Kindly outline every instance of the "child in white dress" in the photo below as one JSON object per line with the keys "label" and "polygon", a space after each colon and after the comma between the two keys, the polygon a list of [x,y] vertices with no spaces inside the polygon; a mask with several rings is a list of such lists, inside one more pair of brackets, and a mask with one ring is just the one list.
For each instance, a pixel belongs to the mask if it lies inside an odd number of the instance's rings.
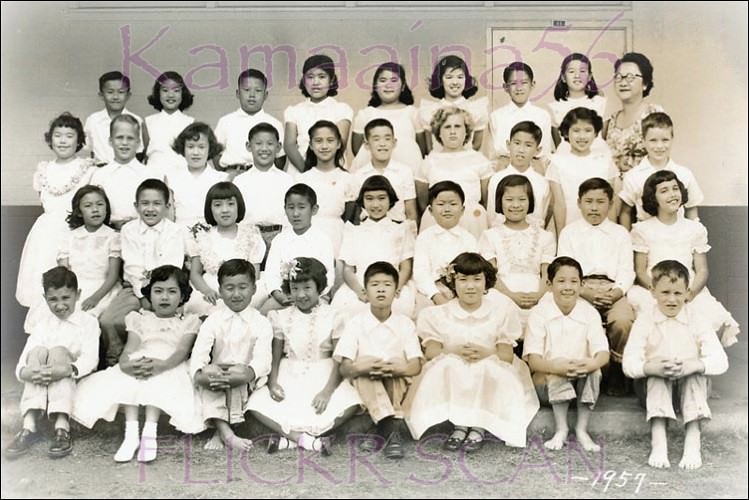
{"label": "child in white dress", "polygon": [[109,201],[103,189],[99,186],[87,185],[79,189],[73,197],[71,214],[67,218],[70,230],[60,246],[58,254],[58,264],[68,268],[76,273],[81,294],[80,310],[87,311],[97,317],[108,305],[121,288],[120,283],[121,253],[119,233],[115,232],[110,226],[111,209]]}
{"label": "child in white dress", "polygon": [[734,344],[739,333],[739,325],[722,304],[715,299],[706,287],[708,276],[707,253],[710,249],[706,229],[700,222],[685,218],[680,213],[681,208],[688,200],[687,190],[675,173],[669,170],[659,170],[648,178],[643,189],[643,209],[653,217],[634,225],[632,231],[632,244],[635,256],[636,285],[629,290],[628,297],[637,313],[647,309],[655,302],[648,289],[652,287],[650,272],[654,265],[663,260],[677,260],[690,270],[690,283],[687,301],[708,320],[724,347]]}
{"label": "child in white dress", "polygon": [[[162,412],[169,414],[171,424],[184,433],[196,433],[204,428],[198,414],[194,388],[189,374],[187,361],[201,322],[196,315],[181,315],[176,311],[189,297],[192,291],[185,273],[175,266],[165,265],[152,270],[148,284],[142,288],[143,295],[149,298],[154,311],[141,310],[129,313],[125,320],[128,333],[127,343],[118,364],[87,378],[79,384],[72,417],[90,429],[99,418],[112,422],[121,406],[125,413],[125,437],[113,460],[119,462],[131,461],[139,447],[138,461],[153,462],[157,453],[157,423]],[[145,406],[145,420],[142,437],[139,437],[138,415],[140,406]]]}
{"label": "child in white dress", "polygon": [[83,146],[85,139],[83,127],[79,119],[66,112],[54,119],[45,135],[45,140],[56,156],[55,160],[40,162],[33,176],[33,189],[39,194],[44,213],[37,218],[26,239],[19,266],[16,294],[16,299],[23,307],[31,307],[43,303],[42,272],[56,266],[57,254],[60,242],[66,236],[67,226],[65,220],[73,197],[77,190],[88,183],[95,169],[91,163],[75,156]]}
{"label": "child in white dress", "polygon": [[347,380],[341,380],[338,362],[331,357],[337,341],[335,334],[340,319],[332,307],[320,301],[320,294],[327,286],[325,266],[314,258],[299,257],[289,263],[285,271],[283,287],[286,294],[293,298],[295,307],[269,312],[268,317],[273,327],[274,337],[272,345],[273,356],[268,385],[253,393],[247,407],[263,423],[283,436],[271,438],[268,450],[270,454],[280,449],[298,446],[308,450],[318,450],[325,454],[329,453],[327,434],[356,413],[360,408],[361,402],[356,391]]}
{"label": "child in white dress", "polygon": [[494,285],[496,272],[489,262],[476,253],[465,252],[459,255],[451,262],[447,280],[457,297],[444,305],[431,307],[422,311],[417,322],[417,332],[424,348],[427,361],[406,398],[406,421],[414,437],[419,439],[428,428],[447,420],[455,426],[454,432],[444,444],[445,450],[456,451],[462,447],[467,454],[482,448],[486,430],[511,446],[524,447],[526,443],[526,429],[539,407],[528,367],[512,353],[515,342],[522,334],[516,308],[509,299],[486,301],[484,296]]}

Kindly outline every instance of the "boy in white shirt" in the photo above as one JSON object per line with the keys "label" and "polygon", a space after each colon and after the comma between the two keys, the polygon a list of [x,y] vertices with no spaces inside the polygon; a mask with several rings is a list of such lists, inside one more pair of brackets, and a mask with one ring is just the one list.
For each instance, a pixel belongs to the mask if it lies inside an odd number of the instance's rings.
{"label": "boy in white shirt", "polygon": [[651,425],[651,453],[647,463],[654,468],[670,468],[667,446],[667,419],[675,419],[673,391],[678,391],[681,412],[685,425],[685,438],[683,455],[678,467],[685,469],[696,469],[702,466],[700,446],[700,424],[702,420],[711,418],[711,412],[708,406],[708,376],[720,375],[728,369],[727,357],[711,326],[697,310],[693,310],[686,302],[689,285],[689,271],[682,263],[672,260],[658,262],[652,269],[652,291],[658,305],[640,315],[635,322],[624,353],[624,371],[628,376],[645,381],[647,418]]}
{"label": "boy in white shirt", "polygon": [[[283,143],[283,126],[281,122],[263,110],[264,103],[268,96],[267,83],[267,78],[261,71],[254,69],[247,69],[239,74],[236,96],[240,104],[239,109],[220,118],[216,127],[215,133],[219,141],[225,148],[218,162],[218,168],[235,174],[248,169],[253,163],[253,158],[250,151],[246,146],[250,129],[259,123],[265,122],[270,124],[277,130],[281,143]],[[283,151],[279,150],[275,155],[275,164],[278,168],[283,169],[286,161]]]}

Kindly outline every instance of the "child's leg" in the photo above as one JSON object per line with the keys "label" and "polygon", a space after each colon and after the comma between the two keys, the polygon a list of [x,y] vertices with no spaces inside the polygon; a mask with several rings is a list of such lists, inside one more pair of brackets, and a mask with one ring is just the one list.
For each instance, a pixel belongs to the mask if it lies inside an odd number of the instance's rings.
{"label": "child's leg", "polygon": [[702,466],[701,451],[701,442],[700,420],[694,420],[685,424],[685,440],[683,454],[679,464],[679,468],[688,470],[700,468]]}
{"label": "child's leg", "polygon": [[623,374],[621,362],[623,352],[627,342],[635,317],[633,308],[626,299],[626,297],[622,297],[607,311],[606,316],[607,325],[606,330],[610,346],[611,358],[609,365],[608,376],[608,394],[616,396],[627,394],[627,380]]}
{"label": "child's leg", "polygon": [[702,463],[701,454],[701,437],[700,424],[701,420],[711,418],[711,412],[707,403],[708,395],[708,378],[703,375],[694,374],[679,380],[678,386],[682,414],[685,424],[685,441],[682,459],[680,460],[679,467],[683,469],[695,469],[701,467]]}
{"label": "child's leg", "polygon": [[[37,429],[36,420],[41,413],[47,409],[48,394],[48,390],[47,386],[30,382],[24,382],[24,388],[21,399],[20,406],[21,412],[24,416],[22,428],[35,433]],[[47,365],[49,355],[49,351],[43,347],[36,347],[28,353],[26,361],[26,368],[33,370],[38,370]]]}
{"label": "child's leg", "polygon": [[594,452],[600,451],[600,446],[594,442],[590,435],[588,434],[587,429],[588,424],[592,410],[589,405],[579,403],[577,407],[577,418],[575,430],[577,440],[582,446],[585,451]]}
{"label": "child's leg", "polygon": [[658,468],[666,468],[670,467],[670,463],[668,459],[667,440],[667,418],[654,417],[650,420],[651,428],[651,452],[647,462],[651,467]]}
{"label": "child's leg", "polygon": [[113,459],[118,462],[128,462],[133,458],[140,444],[138,417],[138,406],[132,405],[123,405],[125,416],[125,429],[124,438]]}
{"label": "child's leg", "polygon": [[221,449],[225,446],[234,449],[238,449],[244,451],[248,451],[252,448],[253,444],[250,439],[242,438],[238,437],[234,432],[228,422],[218,419],[213,419],[213,422],[217,430],[217,434],[219,435],[221,443]]}
{"label": "child's leg", "polygon": [[600,393],[600,387],[602,376],[600,369],[590,373],[586,376],[578,379],[576,385],[578,415],[575,429],[578,442],[582,445],[584,450],[596,452],[600,450],[600,446],[596,444],[587,432],[587,427],[591,413],[596,403]]}
{"label": "child's leg", "polygon": [[646,412],[647,418],[651,425],[651,452],[647,463],[653,468],[667,468],[671,466],[668,459],[667,438],[667,419],[675,419],[675,412],[673,406],[672,391],[673,385],[672,381],[657,377],[649,377],[646,384],[647,388],[646,397]]}
{"label": "child's leg", "polygon": [[157,425],[161,410],[153,406],[145,406],[145,421],[140,442],[140,451],[138,457],[138,461],[143,462],[149,462],[155,460],[157,453]]}
{"label": "child's leg", "polygon": [[129,312],[140,310],[140,301],[134,294],[131,288],[123,288],[114,298],[108,307],[104,310],[99,318],[102,332],[101,337],[102,343],[104,347],[104,353],[106,366],[114,366],[119,361],[119,357],[124,347],[124,343],[127,337],[124,319]]}
{"label": "child's leg", "polygon": [[555,423],[555,433],[553,437],[544,443],[544,445],[547,449],[554,450],[558,450],[562,448],[566,442],[569,430],[567,418],[567,414],[569,406],[569,401],[551,403],[553,411]]}
{"label": "child's leg", "polygon": [[[71,414],[75,391],[75,382],[71,376],[63,378],[48,385],[48,414],[52,417],[56,416],[55,429],[64,429],[69,432],[69,428],[68,415]],[[58,346],[49,350],[48,360],[47,363],[53,371],[58,370],[65,370],[74,362],[74,356],[64,347]]]}
{"label": "child's leg", "polygon": [[291,449],[297,447],[297,442],[301,435],[301,433],[295,432],[285,433],[279,424],[273,420],[267,417],[263,414],[253,410],[249,410],[254,418],[280,436],[271,436],[268,446],[268,453],[274,453],[280,449]]}

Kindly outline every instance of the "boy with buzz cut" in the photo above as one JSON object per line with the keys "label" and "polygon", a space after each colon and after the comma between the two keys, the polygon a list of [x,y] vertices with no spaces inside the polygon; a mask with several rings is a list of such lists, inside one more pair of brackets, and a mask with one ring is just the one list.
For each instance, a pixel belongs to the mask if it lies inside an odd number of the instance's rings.
{"label": "boy with buzz cut", "polygon": [[[263,110],[264,103],[268,96],[267,83],[267,78],[261,71],[254,69],[248,69],[241,72],[238,77],[236,95],[240,105],[239,109],[220,118],[215,129],[215,133],[218,140],[225,148],[218,162],[218,169],[235,173],[246,170],[253,165],[253,157],[247,145],[248,134],[252,127],[263,122],[268,123],[276,129],[282,145],[284,128],[281,122]],[[274,153],[274,164],[280,169],[284,168],[286,160],[283,150],[280,149]]]}
{"label": "boy with buzz cut", "polygon": [[388,179],[397,194],[398,200],[388,213],[389,217],[396,222],[413,221],[413,229],[415,235],[417,215],[416,194],[412,167],[392,160],[392,155],[397,143],[393,126],[389,120],[378,118],[370,121],[364,126],[365,147],[369,151],[371,160],[355,172],[355,185],[357,194],[366,179],[374,175],[381,175]]}
{"label": "boy with buzz cut", "polygon": [[683,455],[678,467],[685,469],[696,469],[702,466],[700,425],[702,420],[712,418],[708,404],[708,376],[720,375],[729,368],[726,354],[709,322],[686,302],[689,286],[689,271],[682,263],[672,260],[658,262],[652,269],[652,292],[657,304],[640,314],[634,324],[624,352],[623,365],[625,373],[646,386],[645,398],[647,418],[651,425],[651,453],[648,460],[650,466],[656,468],[670,468],[667,446],[667,419],[675,420],[673,392],[677,391],[681,412],[685,425],[685,438]]}
{"label": "boy with buzz cut", "polygon": [[251,391],[264,384],[265,379],[270,372],[272,355],[271,348],[273,334],[270,322],[250,305],[256,287],[255,270],[252,264],[242,259],[230,259],[223,263],[218,271],[219,293],[226,307],[209,315],[201,327],[190,358],[190,371],[198,388],[203,417],[207,424],[216,428],[215,436],[205,445],[206,449],[236,448],[246,451],[252,447],[252,441],[236,435],[231,426],[244,422],[244,412]]}
{"label": "boy with buzz cut", "polygon": [[23,422],[22,428],[5,450],[6,458],[16,458],[28,452],[37,437],[37,418],[46,412],[53,421],[55,430],[50,442],[48,454],[52,459],[66,456],[72,451],[69,418],[73,405],[77,380],[92,372],[96,367],[98,359],[99,335],[98,321],[94,316],[76,309],[76,303],[80,296],[76,275],[69,269],[59,266],[49,270],[43,274],[42,283],[47,307],[33,318],[26,326],[29,335],[16,367],[16,376],[24,385],[20,406]]}
{"label": "boy with buzz cut", "polygon": [[635,276],[633,250],[629,232],[621,226],[609,220],[607,216],[614,194],[611,185],[603,178],[592,178],[583,182],[578,189],[578,205],[583,217],[564,227],[559,238],[557,255],[572,257],[581,264],[583,271],[583,280],[580,296],[598,310],[605,324],[610,347],[611,360],[607,372],[607,394],[617,396],[627,394],[627,385],[622,372],[622,356],[635,316],[634,310],[626,298],[626,294],[633,284]]}
{"label": "boy with buzz cut", "polygon": [[548,267],[548,283],[552,294],[546,294],[530,312],[524,344],[523,356],[532,371],[532,376],[540,402],[552,405],[555,423],[555,435],[543,445],[550,450],[560,450],[567,441],[569,429],[567,416],[570,402],[577,398],[577,420],[575,428],[576,439],[586,451],[600,451],[600,446],[595,443],[587,431],[588,422],[599,395],[602,367],[609,362],[609,348],[598,311],[579,296],[582,278],[582,269],[577,261],[569,257],[563,256],[555,259]]}
{"label": "boy with buzz cut", "polygon": [[[420,373],[423,356],[414,323],[406,316],[392,313],[392,306],[399,278],[398,272],[392,264],[385,262],[375,262],[366,269],[364,279],[369,310],[359,314],[346,323],[333,355],[340,364],[340,375],[350,380],[358,392],[376,427],[371,430],[385,440],[384,457],[398,459],[403,457],[402,440],[403,416],[402,406],[409,384],[406,377],[412,377]],[[373,451],[378,444],[377,439],[372,436],[360,443],[361,451]]]}
{"label": "boy with buzz cut", "polygon": [[539,154],[541,141],[543,136],[541,128],[532,121],[521,121],[512,127],[506,146],[509,153],[509,166],[493,174],[489,181],[488,189],[487,212],[490,226],[502,224],[503,220],[497,210],[496,201],[497,188],[502,179],[509,175],[523,175],[530,181],[535,202],[533,212],[527,215],[544,227],[550,218],[549,208],[551,197],[551,193],[548,180],[531,166],[532,159]]}
{"label": "boy with buzz cut", "polygon": [[631,229],[633,222],[645,220],[651,217],[642,207],[642,196],[645,183],[649,176],[659,170],[668,170],[673,172],[684,185],[688,194],[688,200],[684,207],[684,217],[694,220],[698,220],[698,206],[704,201],[704,196],[693,174],[688,168],[675,163],[671,157],[671,149],[673,138],[673,122],[667,114],[662,112],[654,112],[642,120],[642,134],[647,155],[639,164],[624,174],[621,190],[619,196],[623,202],[620,209],[619,221],[627,230]]}
{"label": "boy with buzz cut", "polygon": [[110,163],[115,160],[114,146],[110,141],[110,127],[112,120],[121,115],[128,115],[136,119],[139,127],[137,144],[133,156],[137,153],[142,153],[147,145],[142,140],[142,118],[127,110],[125,106],[131,95],[130,78],[119,71],[113,71],[103,74],[99,79],[99,90],[98,94],[106,108],[90,115],[86,120],[84,127],[86,138],[86,147],[91,153],[96,163],[101,164]]}

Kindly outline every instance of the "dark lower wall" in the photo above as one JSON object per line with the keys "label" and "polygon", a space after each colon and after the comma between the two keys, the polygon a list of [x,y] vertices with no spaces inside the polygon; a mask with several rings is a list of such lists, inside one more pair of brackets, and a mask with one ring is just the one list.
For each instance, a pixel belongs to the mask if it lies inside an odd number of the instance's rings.
{"label": "dark lower wall", "polygon": [[[708,255],[710,274],[709,287],[713,295],[722,302],[740,324],[742,331],[741,340],[746,341],[748,331],[747,326],[747,222],[749,218],[749,211],[747,207],[700,207],[700,218],[709,230],[709,239],[712,249]],[[0,261],[2,277],[1,283],[2,315],[2,360],[15,360],[20,353],[25,339],[22,330],[25,309],[18,305],[14,297],[17,272],[21,253],[26,235],[37,216],[41,213],[41,207],[19,206],[1,206],[1,251]]]}

